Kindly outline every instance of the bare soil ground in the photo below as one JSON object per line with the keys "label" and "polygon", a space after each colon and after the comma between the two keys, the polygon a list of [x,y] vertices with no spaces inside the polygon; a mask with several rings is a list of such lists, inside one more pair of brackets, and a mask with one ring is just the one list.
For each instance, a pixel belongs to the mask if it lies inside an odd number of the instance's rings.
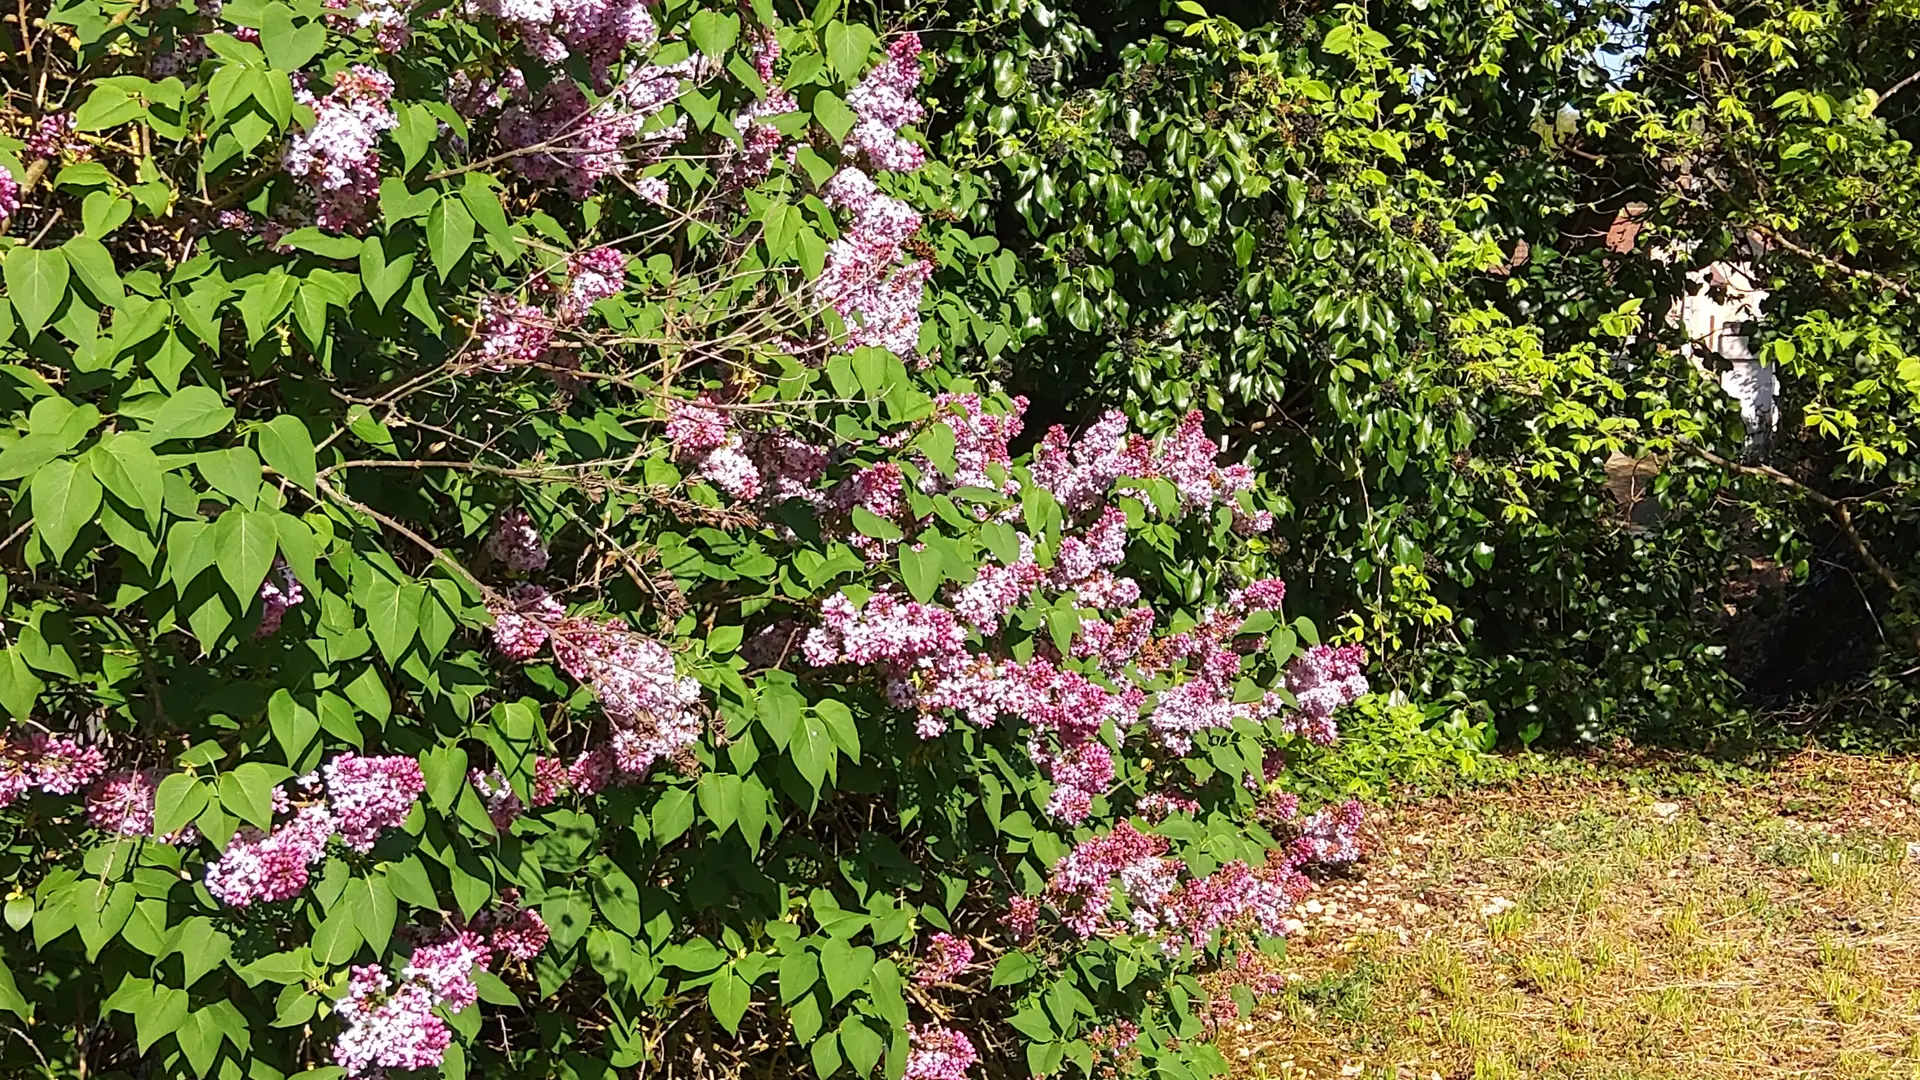
{"label": "bare soil ground", "polygon": [[1220,1039],[1238,1078],[1386,1077],[1497,1080],[1540,1077],[1609,1080],[1920,1077],[1920,761],[1807,753],[1735,780],[1677,774],[1648,763],[1544,768],[1510,784],[1388,808],[1369,861],[1315,893],[1278,969],[1288,981]]}

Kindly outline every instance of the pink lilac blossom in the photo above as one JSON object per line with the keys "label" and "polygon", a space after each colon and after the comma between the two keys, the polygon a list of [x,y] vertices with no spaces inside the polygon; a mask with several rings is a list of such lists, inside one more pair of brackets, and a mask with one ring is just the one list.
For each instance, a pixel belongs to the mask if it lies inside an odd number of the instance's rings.
{"label": "pink lilac blossom", "polygon": [[0,165],[0,224],[5,224],[19,211],[21,190],[17,181],[4,165]]}
{"label": "pink lilac blossom", "polygon": [[1299,706],[1299,713],[1288,720],[1296,732],[1317,743],[1328,745],[1334,741],[1336,730],[1332,717],[1335,711],[1367,693],[1371,687],[1363,674],[1366,661],[1365,649],[1360,645],[1332,646],[1316,645],[1289,663],[1286,674],[1288,686]]}
{"label": "pink lilac blossom", "polygon": [[503,112],[497,129],[501,140],[510,149],[524,151],[513,158],[510,166],[531,181],[558,184],[576,198],[585,197],[604,178],[652,162],[685,136],[686,118],[668,127],[646,130],[648,121],[682,93],[688,79],[700,73],[698,57],[670,65],[650,65],[638,71],[596,104],[589,102],[584,91],[570,79],[555,78],[530,100],[517,101]]}
{"label": "pink lilac blossom", "polygon": [[282,625],[286,611],[304,602],[304,592],[284,558],[276,555],[274,562],[258,591],[262,604],[262,618],[253,635],[257,638],[264,638],[278,632]]}
{"label": "pink lilac blossom", "polygon": [[695,402],[677,400],[672,403],[664,431],[677,457],[696,457],[726,445],[732,433],[732,422],[726,412],[715,407],[711,399],[704,395]]}
{"label": "pink lilac blossom", "polygon": [[154,818],[153,808],[156,783],[151,772],[135,770],[121,770],[105,775],[94,783],[87,796],[87,810],[89,821],[96,828],[126,836],[145,837],[152,833]]}
{"label": "pink lilac blossom", "polygon": [[608,69],[630,46],[647,47],[657,39],[658,31],[646,0],[581,0],[562,4],[554,0],[468,0],[466,10],[469,15],[489,16],[504,22],[525,41],[532,53],[553,66],[577,53],[585,58],[596,85],[604,90]]}
{"label": "pink lilac blossom", "polygon": [[549,940],[549,930],[538,911],[531,909],[516,909],[511,914],[493,919],[490,924],[489,943],[494,951],[520,961],[530,961],[543,951]]}
{"label": "pink lilac blossom", "polygon": [[569,786],[567,765],[559,759],[543,755],[536,759],[531,795],[533,806],[537,808],[552,804]]}
{"label": "pink lilac blossom", "polygon": [[1034,747],[1033,757],[1047,767],[1050,778],[1055,786],[1045,810],[1050,816],[1067,824],[1078,824],[1090,812],[1093,798],[1104,794],[1116,777],[1112,752],[1105,744],[1094,739],[1088,739],[1057,755],[1048,754]]}
{"label": "pink lilac blossom", "polygon": [[474,970],[484,968],[491,962],[492,950],[484,938],[468,929],[451,933],[435,943],[416,949],[402,975],[403,979],[419,981],[438,1001],[452,1011],[458,1011],[477,1003],[477,988],[473,980]]}
{"label": "pink lilac blossom", "polygon": [[557,314],[563,323],[577,322],[585,316],[595,303],[618,294],[624,286],[627,256],[614,247],[602,245],[572,256],[568,262],[569,279],[566,292],[558,305]]}
{"label": "pink lilac blossom", "polygon": [[1256,871],[1236,859],[1207,876],[1184,884],[1166,905],[1164,946],[1174,950],[1183,944],[1204,949],[1217,929],[1248,922],[1270,937],[1284,935],[1284,921],[1289,911],[1310,886],[1304,877],[1285,866]]}
{"label": "pink lilac blossom", "polygon": [[324,0],[328,22],[343,31],[351,29],[370,29],[375,46],[381,52],[396,52],[404,48],[410,38],[409,5],[401,0]]}
{"label": "pink lilac blossom", "polygon": [[524,805],[503,776],[496,770],[491,774],[472,768],[469,772],[469,781],[479,795],[489,817],[495,828],[504,831],[524,813]]}
{"label": "pink lilac blossom", "polygon": [[553,627],[565,616],[565,609],[543,588],[528,583],[511,587],[503,598],[489,599],[487,606],[494,623],[492,634],[496,647],[511,660],[526,660],[535,655],[546,643]]}
{"label": "pink lilac blossom", "polygon": [[417,759],[401,755],[368,757],[349,752],[338,755],[323,768],[328,796],[341,838],[352,849],[363,852],[371,850],[382,832],[403,824],[417,798],[425,792],[425,780]]}
{"label": "pink lilac blossom", "polygon": [[970,1068],[980,1060],[977,1052],[968,1038],[958,1031],[938,1025],[909,1025],[911,1047],[903,1074],[903,1080],[963,1080]]}
{"label": "pink lilac blossom", "polygon": [[1240,535],[1250,535],[1263,534],[1272,530],[1275,520],[1274,516],[1270,511],[1260,510],[1249,514],[1236,506],[1233,509],[1233,531]]}
{"label": "pink lilac blossom", "polygon": [[1100,619],[1084,619],[1073,643],[1073,656],[1096,659],[1102,673],[1111,678],[1119,676],[1125,668],[1151,641],[1155,615],[1149,607],[1138,607],[1110,623]]}
{"label": "pink lilac blossom", "polygon": [[1154,474],[1151,445],[1144,437],[1129,433],[1127,418],[1117,410],[1109,410],[1075,440],[1058,424],[1047,431],[1033,456],[1032,471],[1035,482],[1050,492],[1069,514],[1079,514],[1101,503],[1121,478],[1147,479]]}
{"label": "pink lilac blossom", "polygon": [[99,748],[81,745],[70,738],[35,732],[24,740],[10,739],[0,751],[0,808],[10,804],[31,787],[53,795],[69,795],[84,789],[106,770],[107,761]]}
{"label": "pink lilac blossom", "polygon": [[955,434],[954,459],[957,467],[950,481],[923,459],[920,466],[925,490],[931,491],[969,486],[985,488],[1010,496],[1019,494],[1019,483],[1010,476],[1011,458],[1008,443],[1023,430],[1023,416],[1029,401],[1023,396],[1012,398],[1007,414],[988,413],[977,393],[942,393],[934,399],[935,417],[946,424]]}
{"label": "pink lilac blossom", "polygon": [[846,153],[862,152],[876,168],[895,171],[913,171],[925,163],[925,150],[901,137],[899,129],[923,121],[927,112],[915,95],[923,73],[918,57],[922,50],[918,34],[908,33],[895,40],[888,48],[888,59],[869,72],[848,94],[847,101],[858,119],[848,135]]}
{"label": "pink lilac blossom", "polygon": [[1260,611],[1276,611],[1280,609],[1284,600],[1286,588],[1284,580],[1277,578],[1267,578],[1256,581],[1245,587],[1232,593],[1229,599],[1229,608],[1237,612],[1248,613]]}
{"label": "pink lilac blossom", "polygon": [[69,150],[84,151],[86,146],[74,137],[74,114],[62,112],[41,117],[26,137],[21,153],[23,159],[47,158],[56,159]]}
{"label": "pink lilac blossom", "polygon": [[1288,859],[1294,866],[1309,865],[1335,866],[1349,864],[1358,860],[1362,854],[1359,835],[1364,822],[1364,808],[1356,799],[1341,804],[1322,807],[1300,825],[1300,835],[1288,846]]}
{"label": "pink lilac blossom", "polygon": [[348,232],[363,226],[378,192],[380,176],[379,135],[398,124],[390,103],[394,87],[391,79],[380,70],[356,64],[335,74],[333,91],[321,98],[304,88],[295,91],[295,100],[311,108],[316,116],[313,127],[290,138],[281,163],[288,174],[305,185],[315,200],[315,221],[323,228]]}
{"label": "pink lilac blossom", "polygon": [[515,506],[502,513],[486,543],[487,554],[513,572],[526,572],[544,569],[548,565],[549,556],[539,532],[528,513],[523,508]]}
{"label": "pink lilac blossom", "polygon": [[761,498],[774,505],[796,497],[822,507],[825,503],[826,494],[818,490],[818,484],[830,461],[830,454],[825,448],[788,434],[773,432],[758,436],[751,445],[752,456],[763,482]]}
{"label": "pink lilac blossom", "polygon": [[942,932],[932,934],[926,954],[914,976],[916,983],[925,986],[951,981],[971,965],[974,958],[974,948],[967,940]]}
{"label": "pink lilac blossom", "polygon": [[1177,814],[1197,814],[1201,808],[1199,803],[1193,799],[1161,792],[1153,792],[1141,798],[1136,807],[1138,813],[1149,820],[1158,821]]}
{"label": "pink lilac blossom", "polygon": [[[695,708],[701,693],[699,681],[677,675],[672,654],[663,645],[638,635],[616,621],[567,618],[554,625],[550,636],[555,659],[571,676],[592,685],[614,730],[610,746],[612,765],[625,774],[640,775],[659,761],[674,757],[699,739],[703,724]],[[573,787],[587,795],[605,785],[607,778],[595,775],[604,767],[597,760],[589,771],[570,778]]]}
{"label": "pink lilac blossom", "polygon": [[539,308],[509,296],[495,294],[483,297],[479,305],[475,336],[476,345],[482,363],[492,371],[506,372],[516,365],[538,363],[545,357],[551,344],[554,328],[552,321]]}
{"label": "pink lilac blossom", "polygon": [[291,821],[266,834],[249,826],[235,835],[220,859],[207,865],[204,884],[214,896],[229,906],[246,907],[256,902],[274,902],[296,896],[307,885],[309,867],[323,856],[328,840],[335,834],[334,818],[325,806],[315,805],[302,808]]}
{"label": "pink lilac blossom", "polygon": [[1173,890],[1173,883],[1183,865],[1177,860],[1164,857],[1169,845],[1165,837],[1140,832],[1124,820],[1107,833],[1080,843],[1055,865],[1046,887],[1046,898],[1068,927],[1084,939],[1117,928],[1110,914],[1112,885],[1119,878],[1138,915],[1151,917],[1151,910]]}
{"label": "pink lilac blossom", "polygon": [[333,1047],[333,1061],[353,1077],[370,1075],[385,1069],[420,1069],[440,1066],[453,1036],[449,1027],[433,1010],[436,1002],[431,990],[420,982],[406,981],[396,991],[387,973],[377,966],[353,966],[347,995],[335,1005],[335,1013],[345,1024]]}
{"label": "pink lilac blossom", "polygon": [[1008,910],[1002,921],[1015,945],[1021,945],[1031,940],[1037,932],[1040,909],[1038,899],[1022,896],[1014,896],[1008,900]]}
{"label": "pink lilac blossom", "polygon": [[1220,468],[1215,461],[1222,448],[1204,431],[1204,417],[1197,409],[1186,415],[1176,429],[1162,440],[1156,452],[1156,473],[1173,483],[1180,496],[1182,508],[1189,510],[1232,498],[1237,493],[1251,488],[1253,476],[1250,469],[1243,464]]}
{"label": "pink lilac blossom", "polygon": [[839,314],[849,330],[843,347],[876,346],[908,358],[917,354],[920,324],[919,303],[933,267],[922,261],[903,262],[903,245],[921,226],[921,216],[906,203],[881,193],[867,174],[852,166],[843,166],[822,188],[829,206],[848,210],[853,218],[846,231],[829,245],[826,267],[814,285],[822,300]]}

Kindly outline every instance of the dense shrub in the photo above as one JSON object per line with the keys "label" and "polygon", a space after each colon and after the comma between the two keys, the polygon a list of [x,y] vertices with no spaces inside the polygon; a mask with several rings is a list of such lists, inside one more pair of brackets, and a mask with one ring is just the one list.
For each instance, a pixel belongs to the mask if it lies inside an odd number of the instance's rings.
{"label": "dense shrub", "polygon": [[1195,411],[1148,437],[1118,414],[1019,443],[1027,402],[961,373],[980,332],[920,318],[951,299],[928,275],[1000,280],[1007,256],[951,212],[972,194],[922,148],[921,44],[836,15],[664,5],[230,3],[147,7],[79,0],[20,27],[4,64],[14,114],[4,167],[6,581],[0,703],[13,718],[0,759],[7,934],[0,937],[0,1061],[9,1075],[339,1076],[435,1066],[443,1076],[603,1076],[635,1066],[951,1078],[1126,1066],[1178,1077],[1219,1065],[1203,1036],[1235,1007],[1192,976],[1213,962],[1254,973],[1312,869],[1353,859],[1361,810],[1335,787],[1302,809],[1285,767],[1333,741],[1335,711],[1365,690],[1364,653],[1286,615],[1270,503]]}
{"label": "dense shrub", "polygon": [[[1262,472],[1284,479],[1276,533],[1293,548],[1296,593],[1357,615],[1403,687],[1495,717],[1508,734],[1596,737],[1618,731],[1706,741],[1749,730],[1760,711],[1903,713],[1898,674],[1913,665],[1900,611],[1915,562],[1906,474],[1911,329],[1912,141],[1916,120],[1910,14],[1896,5],[1756,4],[1733,16],[1710,4],[1391,3],[1262,6],[1179,3],[1000,5],[942,44],[953,105],[936,131],[975,201],[971,217],[1014,255],[1013,307],[1028,318],[1006,342],[983,338],[1042,413],[1082,420],[1117,399],[1152,424],[1204,403],[1253,446]],[[1750,231],[1772,250],[1754,271],[1767,296],[1754,342],[1785,374],[1772,474],[1718,378],[1726,359],[1688,343],[1666,314],[1716,262],[1743,260]]]}

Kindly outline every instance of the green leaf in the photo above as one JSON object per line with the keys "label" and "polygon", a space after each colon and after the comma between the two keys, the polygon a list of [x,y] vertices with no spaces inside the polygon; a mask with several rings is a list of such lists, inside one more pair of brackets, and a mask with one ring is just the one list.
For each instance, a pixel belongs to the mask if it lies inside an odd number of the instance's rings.
{"label": "green leaf", "polygon": [[125,290],[111,255],[99,240],[89,236],[77,235],[66,240],[60,250],[79,277],[81,282],[96,299],[105,304],[116,305],[125,299]]}
{"label": "green leaf", "polygon": [[820,952],[820,965],[833,1002],[838,1003],[850,993],[866,984],[874,966],[875,954],[871,948],[863,946],[856,948],[843,938],[831,938],[822,944]]}
{"label": "green leaf", "polygon": [[86,464],[64,459],[48,463],[31,480],[31,503],[35,527],[42,541],[57,559],[63,558],[85,525],[93,519],[101,500],[101,487]]}
{"label": "green leaf", "polygon": [[444,280],[451,274],[474,240],[475,234],[475,221],[463,201],[449,198],[437,203],[428,218],[427,237],[430,254],[440,278]]}
{"label": "green leaf", "polygon": [[196,457],[195,464],[202,477],[217,491],[228,496],[239,509],[251,511],[257,503],[261,484],[261,470],[259,458],[250,450],[243,447],[226,450],[204,452]]}
{"label": "green leaf", "polygon": [[465,750],[458,746],[443,746],[427,752],[420,759],[429,799],[435,809],[444,812],[451,808],[467,784],[468,756]]}
{"label": "green leaf", "polygon": [[273,563],[278,547],[278,531],[271,512],[250,512],[228,509],[216,523],[214,540],[217,566],[236,597],[249,600],[257,593]]}
{"label": "green leaf", "polygon": [[663,847],[679,837],[691,827],[694,817],[694,802],[692,793],[684,788],[669,788],[661,794],[650,815],[652,829],[656,842]]}
{"label": "green leaf", "polygon": [[874,42],[874,34],[867,26],[858,24],[851,25],[837,20],[827,26],[825,36],[826,54],[834,72],[846,83],[853,83],[865,66]]}
{"label": "green leaf", "polygon": [[737,1034],[740,1022],[751,1000],[751,989],[745,981],[729,970],[708,985],[708,1004],[714,1016],[730,1034]]}
{"label": "green leaf", "polygon": [[32,1007],[19,991],[13,974],[4,961],[0,961],[0,1008],[13,1013],[25,1020],[32,1021]]}
{"label": "green leaf", "polygon": [[363,244],[360,259],[361,281],[376,310],[384,310],[387,303],[408,281],[414,261],[414,253],[408,252],[390,261],[386,256],[381,238],[377,235],[367,237]]}
{"label": "green leaf", "polygon": [[185,1020],[189,1010],[189,998],[184,990],[155,985],[151,994],[135,1004],[134,1015],[139,1052],[144,1054],[160,1039],[177,1031]]}
{"label": "green leaf", "polygon": [[380,184],[379,199],[383,218],[391,225],[428,215],[439,201],[439,193],[432,189],[415,192],[410,191],[405,180],[399,177],[389,177]]}
{"label": "green leaf", "polygon": [[8,298],[29,340],[36,337],[66,296],[70,277],[70,264],[59,251],[44,251],[24,246],[16,246],[7,252],[0,273],[4,278]]}
{"label": "green leaf", "polygon": [[299,701],[284,687],[274,692],[268,703],[268,715],[271,729],[288,765],[297,769],[321,729],[320,721],[315,712]]}
{"label": "green leaf", "polygon": [[900,540],[903,535],[899,527],[889,520],[878,516],[863,506],[855,505],[852,511],[852,520],[855,527],[862,535],[882,540]]}
{"label": "green leaf", "polygon": [[211,920],[203,916],[194,916],[181,925],[174,942],[174,949],[182,958],[186,986],[190,988],[201,978],[226,962],[231,953],[232,937],[217,929]]}
{"label": "green leaf", "polygon": [[857,121],[857,116],[845,102],[831,92],[822,90],[815,95],[811,108],[812,115],[837,142],[845,139]]}
{"label": "green leaf", "polygon": [[425,590],[416,583],[403,586],[379,575],[372,575],[362,590],[361,602],[366,611],[368,628],[388,665],[397,664],[416,636],[420,625],[420,610]]}
{"label": "green leaf", "polygon": [[316,56],[325,45],[325,28],[318,20],[310,21],[304,26],[296,28],[293,22],[292,9],[282,3],[268,7],[264,22],[259,28],[260,43],[263,47],[268,61],[275,69],[288,72],[298,71]]}
{"label": "green leaf", "polygon": [[147,109],[123,87],[111,85],[95,85],[88,97],[74,115],[75,130],[85,132],[106,130],[147,114]]}
{"label": "green leaf", "polygon": [[902,576],[910,593],[918,602],[925,603],[931,601],[942,579],[943,565],[940,549],[937,545],[928,544],[919,550],[906,546],[901,547],[899,554]]}
{"label": "green leaf", "polygon": [[206,437],[224,430],[234,419],[234,410],[222,403],[218,394],[202,385],[182,388],[155,413],[148,437],[155,445],[174,439],[194,439]]}
{"label": "green leaf", "polygon": [[790,1005],[808,993],[819,981],[820,974],[819,963],[814,953],[802,947],[795,947],[793,951],[786,953],[781,959],[778,972],[780,998],[782,1005]]}
{"label": "green leaf", "polygon": [[821,787],[834,760],[836,752],[833,740],[824,723],[816,714],[809,712],[803,716],[794,734],[789,750],[795,766],[817,793]]}
{"label": "green leaf", "polygon": [[995,966],[990,979],[990,985],[994,988],[1019,984],[1031,978],[1039,969],[1031,957],[1024,952],[1012,951],[1003,955]]}
{"label": "green leaf", "polygon": [[261,454],[274,470],[303,489],[312,492],[316,487],[317,459],[314,444],[305,424],[296,416],[283,414],[263,425],[256,434],[256,442]]}
{"label": "green leaf", "polygon": [[689,27],[690,37],[694,44],[703,54],[717,59],[725,54],[738,37],[740,23],[737,15],[719,12],[711,9],[701,9],[692,16]]}
{"label": "green leaf", "polygon": [[220,775],[217,787],[221,805],[236,816],[262,829],[271,827],[273,812],[272,791],[275,783],[265,778],[271,775],[257,768],[249,770],[244,764],[241,769]]}
{"label": "green leaf", "polygon": [[164,836],[176,833],[187,824],[197,818],[209,801],[209,792],[205,785],[188,773],[173,773],[163,778],[157,786],[154,799],[154,814],[153,831],[155,836]]}
{"label": "green leaf", "polygon": [[885,1045],[883,1038],[858,1017],[849,1017],[841,1023],[837,1033],[841,1049],[849,1064],[853,1066],[856,1076],[867,1077],[881,1058]]}
{"label": "green leaf", "polygon": [[631,878],[621,869],[609,860],[597,860],[590,872],[593,893],[596,905],[609,924],[631,937],[639,937],[642,922],[639,893]]}
{"label": "green leaf", "polygon": [[398,124],[394,133],[395,139],[402,151],[404,171],[409,172],[422,160],[438,134],[438,123],[428,107],[420,103],[413,103],[395,109]]}
{"label": "green leaf", "polygon": [[0,652],[0,703],[14,719],[23,719],[29,716],[38,696],[45,684],[31,669],[25,660],[21,648],[17,644]]}
{"label": "green leaf", "polygon": [[150,525],[157,525],[162,517],[163,472],[157,458],[141,438],[115,433],[105,437],[89,455],[94,473],[114,495],[130,506],[141,509]]}

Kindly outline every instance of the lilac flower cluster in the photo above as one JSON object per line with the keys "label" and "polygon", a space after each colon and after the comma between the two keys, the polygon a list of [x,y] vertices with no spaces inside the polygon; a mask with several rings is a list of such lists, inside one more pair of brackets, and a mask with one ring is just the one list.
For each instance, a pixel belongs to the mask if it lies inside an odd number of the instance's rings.
{"label": "lilac flower cluster", "polygon": [[20,206],[21,188],[9,169],[0,165],[0,225],[5,225],[18,211]]}
{"label": "lilac flower cluster", "polygon": [[445,1020],[433,1011],[437,1001],[428,985],[416,980],[403,981],[396,989],[386,970],[374,965],[355,965],[351,970],[347,995],[335,1005],[335,1014],[345,1023],[333,1046],[333,1061],[351,1077],[370,1075],[385,1069],[421,1069],[440,1066],[453,1035]]}
{"label": "lilac flower cluster", "polygon": [[370,30],[375,47],[381,52],[392,53],[403,49],[411,37],[409,18],[412,5],[404,0],[324,0],[327,21],[341,31]]}
{"label": "lilac flower cluster", "polygon": [[932,934],[926,955],[914,977],[916,982],[924,986],[951,981],[966,970],[973,963],[975,952],[973,946],[966,940],[944,932]]}
{"label": "lilac flower cluster", "polygon": [[629,46],[647,47],[657,40],[658,31],[645,0],[467,0],[467,14],[495,18],[520,37],[534,55],[554,67],[574,54],[585,56],[595,83],[604,87],[609,68]]}
{"label": "lilac flower cluster", "polygon": [[107,761],[99,749],[81,745],[71,738],[35,733],[23,739],[14,736],[0,746],[0,809],[10,805],[32,788],[53,795],[70,795],[84,789],[106,770]]}
{"label": "lilac flower cluster", "polygon": [[910,1048],[902,1080],[962,1080],[970,1068],[980,1060],[978,1053],[968,1038],[963,1033],[942,1025],[909,1025]]}
{"label": "lilac flower cluster", "polygon": [[1366,661],[1365,649],[1360,645],[1333,646],[1315,645],[1287,666],[1287,683],[1299,706],[1299,713],[1291,720],[1299,733],[1323,745],[1332,743],[1335,733],[1332,713],[1366,694],[1371,689],[1363,673]]}
{"label": "lilac flower cluster", "polygon": [[526,585],[514,588],[504,604],[491,605],[496,645],[510,658],[526,660],[550,644],[555,660],[574,678],[592,685],[612,728],[607,742],[584,752],[567,771],[566,785],[583,794],[592,795],[610,783],[629,781],[645,774],[659,761],[680,758],[702,732],[703,721],[696,707],[701,693],[698,681],[677,675],[672,654],[659,643],[635,633],[617,621],[570,616],[539,587]]}
{"label": "lilac flower cluster", "polygon": [[541,570],[547,566],[549,555],[541,535],[524,508],[516,506],[502,512],[485,544],[488,555],[512,572],[527,572]]}
{"label": "lilac flower cluster", "polygon": [[154,798],[157,785],[151,773],[139,770],[119,770],[104,775],[90,789],[87,796],[87,811],[90,823],[96,828],[126,836],[143,837],[152,834]]}
{"label": "lilac flower cluster", "polygon": [[923,72],[918,58],[923,48],[917,34],[907,33],[889,45],[887,59],[872,70],[848,93],[847,102],[858,118],[842,153],[862,153],[875,168],[894,171],[913,171],[925,164],[925,150],[901,137],[899,129],[922,122],[927,112],[916,96]]}
{"label": "lilac flower cluster", "polygon": [[333,759],[318,773],[301,779],[297,785],[312,800],[297,807],[284,787],[275,791],[275,814],[292,813],[292,819],[266,832],[248,825],[234,835],[221,858],[208,864],[204,880],[209,891],[224,903],[236,907],[291,898],[306,888],[310,867],[324,856],[329,841],[337,836],[353,850],[370,851],[383,831],[401,825],[426,785],[417,760],[404,756],[367,757],[346,752]]}
{"label": "lilac flower cluster", "polygon": [[333,90],[322,98],[303,87],[295,91],[296,101],[314,110],[314,126],[290,139],[281,161],[286,172],[309,189],[315,201],[314,219],[321,228],[352,232],[364,226],[377,195],[380,178],[379,135],[398,123],[390,103],[395,85],[385,73],[365,65],[354,65],[335,74]]}
{"label": "lilac flower cluster", "polygon": [[262,618],[254,633],[255,638],[265,638],[278,632],[288,610],[304,602],[304,591],[284,559],[276,554],[274,562],[258,590],[262,605]]}
{"label": "lilac flower cluster", "polygon": [[[597,102],[590,102],[584,90],[569,78],[557,77],[533,95],[522,88],[502,114],[497,129],[501,141],[511,150],[523,151],[511,159],[511,167],[529,180],[561,187],[576,197],[586,197],[605,177],[624,174],[658,159],[686,136],[686,118],[664,127],[648,127],[649,121],[684,92],[689,81],[701,75],[701,60],[696,57],[668,65],[648,65],[634,72]],[[603,70],[596,81],[607,78]]]}
{"label": "lilac flower cluster", "polygon": [[75,117],[70,111],[45,115],[38,120],[24,141],[21,153],[22,160],[41,158],[57,160],[68,154],[85,159],[89,148],[75,136]]}
{"label": "lilac flower cluster", "polygon": [[820,503],[824,500],[815,489],[828,464],[828,452],[782,431],[755,432],[737,428],[732,413],[706,394],[694,402],[677,401],[671,406],[665,428],[675,458],[692,466],[706,480],[739,500],[773,503],[797,497]]}
{"label": "lilac flower cluster", "polygon": [[847,326],[844,348],[867,346],[885,348],[907,358],[917,354],[920,323],[919,304],[933,267],[925,261],[906,259],[904,245],[921,227],[922,217],[903,201],[881,193],[866,172],[848,164],[824,184],[823,192],[830,207],[847,210],[853,218],[845,232],[830,244],[825,269],[814,285],[821,300],[838,313]]}
{"label": "lilac flower cluster", "polygon": [[602,245],[571,256],[566,263],[567,279],[551,316],[540,307],[510,295],[492,294],[481,298],[476,317],[474,343],[481,364],[491,370],[503,372],[522,365],[534,364],[549,360],[555,334],[579,326],[596,302],[617,294],[624,287],[627,256],[616,248]]}

